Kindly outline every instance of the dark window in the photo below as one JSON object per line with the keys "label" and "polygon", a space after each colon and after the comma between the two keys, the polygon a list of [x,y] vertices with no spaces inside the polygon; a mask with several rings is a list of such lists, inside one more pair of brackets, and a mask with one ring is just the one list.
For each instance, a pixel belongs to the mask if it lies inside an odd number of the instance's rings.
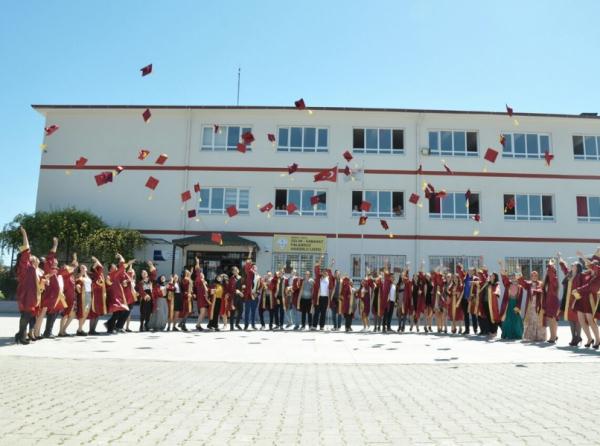
{"label": "dark window", "polygon": [[584,154],[584,150],[583,137],[579,135],[574,135],[572,139],[573,139],[573,147],[574,155],[582,155]]}
{"label": "dark window", "polygon": [[441,199],[437,197],[437,195],[433,194],[429,200],[429,213],[438,214],[440,213],[441,207]]}
{"label": "dark window", "polygon": [[397,216],[402,216],[403,214],[404,199],[403,192],[392,192],[392,206],[393,214]]}
{"label": "dark window", "polygon": [[553,216],[552,201],[552,197],[548,195],[544,195],[546,196],[542,196],[542,215],[545,216]]}
{"label": "dark window", "polygon": [[364,145],[365,133],[364,129],[353,129],[353,148],[357,149],[364,149]]}
{"label": "dark window", "polygon": [[477,152],[478,148],[477,147],[477,133],[475,132],[467,132],[467,151],[470,152]]}
{"label": "dark window", "polygon": [[362,191],[353,191],[352,194],[352,210],[356,212],[360,211],[360,205],[363,200],[362,199]]}
{"label": "dark window", "polygon": [[587,197],[583,196],[577,196],[576,198],[577,210],[577,216],[580,217],[587,217],[588,215]]}
{"label": "dark window", "polygon": [[403,130],[393,130],[393,149],[400,149],[400,150],[404,149]]}
{"label": "dark window", "polygon": [[515,196],[512,194],[505,194],[504,197],[504,214],[507,215],[515,215],[515,209],[516,205],[515,200]]}
{"label": "dark window", "polygon": [[275,199],[275,209],[278,210],[283,210],[286,208],[287,204],[287,190],[283,189],[278,189],[276,190]]}
{"label": "dark window", "polygon": [[479,199],[479,194],[473,193],[471,193],[468,203],[469,204],[468,211],[469,209],[469,214],[479,214],[480,212]]}

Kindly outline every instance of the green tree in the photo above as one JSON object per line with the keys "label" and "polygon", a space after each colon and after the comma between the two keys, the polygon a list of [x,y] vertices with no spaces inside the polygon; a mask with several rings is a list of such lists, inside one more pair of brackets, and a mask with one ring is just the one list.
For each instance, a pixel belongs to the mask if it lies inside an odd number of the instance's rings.
{"label": "green tree", "polygon": [[81,245],[81,254],[86,258],[93,256],[97,257],[102,263],[111,263],[115,261],[115,254],[120,253],[127,261],[134,257],[135,250],[142,247],[145,241],[142,235],[137,231],[128,229],[112,228],[103,228],[95,231],[84,240]]}

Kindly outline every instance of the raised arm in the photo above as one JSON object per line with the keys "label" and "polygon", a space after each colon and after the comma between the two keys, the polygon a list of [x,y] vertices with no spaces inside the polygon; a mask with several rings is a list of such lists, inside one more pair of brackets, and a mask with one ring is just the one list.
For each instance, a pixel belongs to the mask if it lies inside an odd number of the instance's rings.
{"label": "raised arm", "polygon": [[30,249],[29,241],[28,238],[26,230],[21,225],[20,230],[22,237],[22,244],[21,251],[25,251]]}
{"label": "raised arm", "polygon": [[57,252],[58,244],[58,239],[57,237],[53,237],[53,244],[51,249],[50,252],[55,254]]}

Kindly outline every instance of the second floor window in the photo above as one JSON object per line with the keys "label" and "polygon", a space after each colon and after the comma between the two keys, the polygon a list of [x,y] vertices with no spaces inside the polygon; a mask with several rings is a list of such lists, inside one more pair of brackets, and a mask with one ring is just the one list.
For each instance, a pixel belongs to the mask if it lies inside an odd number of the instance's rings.
{"label": "second floor window", "polygon": [[[314,216],[327,216],[326,199],[326,190],[302,189],[276,189],[275,194],[275,215],[290,215]],[[293,203],[297,209],[291,214],[287,210],[288,205]],[[312,197],[319,197],[317,204],[313,205],[311,201]]]}
{"label": "second floor window", "polygon": [[429,256],[429,266],[431,271],[433,271],[437,268],[446,269],[451,273],[455,273],[457,265],[461,263],[466,273],[471,268],[477,268],[481,267],[483,263],[483,256],[444,256],[437,255],[433,256]]}
{"label": "second floor window", "polygon": [[226,209],[231,206],[235,206],[240,214],[249,214],[249,189],[225,188],[211,187],[209,188],[202,188],[200,192],[200,201],[198,207],[198,214],[226,214]]}
{"label": "second floor window", "polygon": [[352,191],[352,216],[362,215],[360,208],[362,201],[368,202],[371,206],[369,211],[364,213],[370,217],[404,217],[404,193],[397,191]]}
{"label": "second floor window", "polygon": [[279,127],[278,132],[278,151],[297,152],[328,152],[328,128],[304,127]]}
{"label": "second floor window", "polygon": [[578,221],[589,222],[600,222],[600,197],[577,196],[576,199],[577,211],[577,215]]}
{"label": "second floor window", "polygon": [[443,130],[439,131],[429,131],[429,150],[431,155],[445,155],[468,156],[478,156],[478,149],[477,132],[467,131],[458,131]]}
{"label": "second floor window", "polygon": [[468,202],[464,193],[447,193],[446,197],[440,198],[437,195],[429,199],[429,214],[431,218],[440,219],[466,219],[480,213],[479,197],[479,193],[471,193]]}
{"label": "second floor window", "polygon": [[404,131],[401,129],[379,128],[353,128],[353,151],[356,153],[370,153],[399,154],[404,153]]}
{"label": "second floor window", "polygon": [[520,271],[523,276],[526,280],[529,280],[531,272],[535,270],[538,274],[540,282],[543,280],[548,260],[546,258],[536,257],[505,257],[505,267],[508,274],[512,274]]}
{"label": "second floor window", "polygon": [[547,221],[554,221],[553,204],[553,200],[551,195],[528,194],[504,194],[504,220]]}
{"label": "second floor window", "polygon": [[[215,133],[215,126],[204,126],[203,129],[201,150],[212,151],[237,151],[237,144],[242,142],[242,134],[252,131],[250,127],[230,126],[219,126]],[[246,144],[247,150],[251,150],[251,145]]]}
{"label": "second floor window", "polygon": [[573,135],[573,151],[575,159],[583,159],[600,160],[600,136],[595,136]]}
{"label": "second floor window", "polygon": [[543,158],[545,153],[550,151],[550,134],[524,133],[504,133],[505,141],[502,152],[502,157],[523,158]]}

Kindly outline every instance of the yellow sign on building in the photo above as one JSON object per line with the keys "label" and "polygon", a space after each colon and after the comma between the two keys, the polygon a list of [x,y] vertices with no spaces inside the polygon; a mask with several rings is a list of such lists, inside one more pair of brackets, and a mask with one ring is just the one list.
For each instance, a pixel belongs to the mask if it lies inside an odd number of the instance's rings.
{"label": "yellow sign on building", "polygon": [[294,252],[307,253],[326,253],[326,236],[298,235],[283,235],[275,234],[273,237],[273,252],[282,253]]}

